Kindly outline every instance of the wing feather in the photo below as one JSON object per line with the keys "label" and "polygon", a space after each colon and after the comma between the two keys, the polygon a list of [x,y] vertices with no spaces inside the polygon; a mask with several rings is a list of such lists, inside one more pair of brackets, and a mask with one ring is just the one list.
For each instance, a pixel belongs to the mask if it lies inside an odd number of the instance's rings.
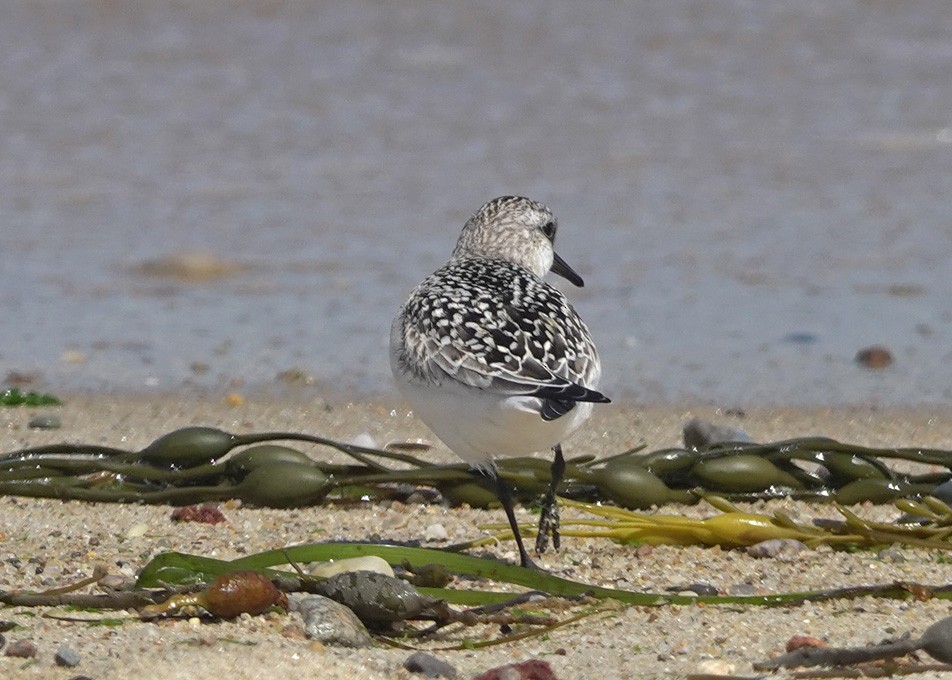
{"label": "wing feather", "polygon": [[538,397],[540,415],[548,421],[568,413],[579,401],[608,402],[608,398],[594,389],[600,373],[598,357],[590,333],[561,292],[515,264],[496,260],[473,258],[450,263],[420,284],[410,297],[403,314],[403,350],[412,356],[404,364],[415,366],[419,379],[436,383],[455,381],[471,387],[497,392],[502,395]]}

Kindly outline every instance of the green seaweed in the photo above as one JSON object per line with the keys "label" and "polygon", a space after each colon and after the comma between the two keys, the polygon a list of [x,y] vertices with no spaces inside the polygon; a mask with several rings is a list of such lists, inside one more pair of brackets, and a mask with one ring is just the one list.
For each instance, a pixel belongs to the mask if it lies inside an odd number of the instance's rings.
{"label": "green seaweed", "polygon": [[[901,599],[927,596],[952,600],[952,586],[926,586],[917,584],[895,583],[765,595],[726,596],[684,596],[671,593],[645,593],[603,587],[570,580],[543,572],[503,563],[492,559],[475,557],[439,550],[411,547],[357,543],[316,543],[296,546],[254,554],[229,561],[176,552],[161,552],[140,571],[135,588],[149,588],[170,585],[187,585],[211,582],[217,575],[248,569],[260,571],[272,576],[295,577],[295,573],[272,569],[290,561],[299,564],[374,555],[396,566],[406,561],[413,565],[439,564],[457,574],[487,579],[540,591],[552,596],[574,598],[585,597],[642,606],[685,605],[700,603],[715,605],[785,606],[835,599],[849,599],[868,596]],[[505,592],[443,588],[419,588],[420,592],[451,603],[470,606],[492,604],[511,600],[513,593]]]}
{"label": "green seaweed", "polygon": [[58,406],[63,404],[58,398],[51,394],[38,392],[34,391],[22,392],[19,388],[13,387],[0,392],[0,406],[22,406],[35,407]]}

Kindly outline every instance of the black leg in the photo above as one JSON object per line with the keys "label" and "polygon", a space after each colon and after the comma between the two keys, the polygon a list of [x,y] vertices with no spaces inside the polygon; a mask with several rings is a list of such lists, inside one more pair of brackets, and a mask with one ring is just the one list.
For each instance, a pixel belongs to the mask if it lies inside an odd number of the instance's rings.
{"label": "black leg", "polygon": [[551,467],[551,483],[543,499],[539,524],[539,528],[535,543],[536,552],[541,555],[545,552],[548,546],[549,534],[551,533],[553,547],[557,552],[560,547],[560,516],[557,501],[557,494],[558,488],[564,476],[565,468],[565,463],[560,444],[553,446],[554,457]]}
{"label": "black leg", "polygon": [[495,480],[497,497],[498,497],[505,511],[512,531],[517,544],[520,555],[520,563],[522,567],[534,569],[538,569],[537,565],[531,560],[525,548],[517,522],[514,513],[512,496],[509,487],[495,470],[493,475]]}

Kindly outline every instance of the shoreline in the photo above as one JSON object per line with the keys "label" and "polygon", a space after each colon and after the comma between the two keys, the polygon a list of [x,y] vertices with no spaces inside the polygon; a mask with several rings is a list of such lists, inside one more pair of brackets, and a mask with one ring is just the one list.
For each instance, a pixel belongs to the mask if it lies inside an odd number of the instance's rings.
{"label": "shoreline", "polygon": [[[258,509],[231,502],[221,507],[229,521],[216,526],[171,522],[169,506],[111,505],[0,496],[0,589],[43,589],[75,582],[103,563],[111,573],[132,577],[158,551],[175,550],[227,559],[294,543],[334,540],[412,540],[440,523],[449,539],[426,544],[433,547],[485,535],[478,527],[503,521],[499,511],[384,502],[346,508],[330,506],[286,510]],[[776,609],[690,606],[628,607],[527,640],[481,650],[431,652],[455,666],[463,679],[504,663],[532,658],[548,660],[559,678],[683,677],[710,660],[724,661],[739,675],[752,675],[750,664],[778,654],[792,634],[813,635],[838,646],[862,645],[909,631],[915,635],[950,612],[949,602],[863,598]],[[414,678],[399,667],[411,652],[377,645],[366,651],[317,646],[300,636],[298,615],[243,617],[231,622],[200,623],[183,619],[105,627],[43,618],[21,608],[3,608],[0,619],[15,620],[25,627],[5,634],[8,640],[31,639],[41,650],[35,663],[0,656],[0,676],[13,678],[154,676],[158,667],[165,678],[262,677],[276,672],[326,678]],[[426,440],[437,444],[423,455],[435,461],[454,460],[398,398],[369,402],[263,397],[249,392],[241,405],[227,402],[227,395],[119,397],[63,393],[63,407],[0,408],[1,453],[22,447],[67,441],[139,449],[166,432],[187,425],[209,425],[231,432],[303,431],[345,441],[368,436],[380,445],[391,440]],[[900,581],[934,584],[952,583],[952,567],[932,551],[897,547],[886,557],[875,551],[807,550],[787,559],[756,559],[743,551],[714,548],[661,546],[636,554],[635,547],[567,536],[559,554],[547,553],[540,561],[549,571],[587,583],[655,592],[689,583],[710,583],[723,592],[746,588],[765,593]],[[611,405],[601,409],[566,444],[566,455],[612,455],[641,442],[654,449],[680,444],[682,424],[693,416],[745,430],[754,440],[771,441],[816,434],[871,447],[916,446],[952,449],[952,413],[942,409],[814,408],[759,408],[732,415],[712,405]],[[801,519],[836,514],[830,506],[781,500],[758,504],[758,513],[779,509]],[[462,641],[496,636],[499,630],[482,628],[452,632],[417,646],[429,650]],[[80,653],[81,664],[72,670],[55,668],[52,654],[63,643]],[[29,430],[27,421],[40,413],[56,412],[64,425],[58,430]],[[896,508],[868,505],[859,512],[885,520],[899,516]],[[712,514],[705,506],[665,506],[663,512],[697,516]],[[517,558],[511,541],[484,550],[510,562]],[[520,507],[520,521],[532,522],[535,517]]]}

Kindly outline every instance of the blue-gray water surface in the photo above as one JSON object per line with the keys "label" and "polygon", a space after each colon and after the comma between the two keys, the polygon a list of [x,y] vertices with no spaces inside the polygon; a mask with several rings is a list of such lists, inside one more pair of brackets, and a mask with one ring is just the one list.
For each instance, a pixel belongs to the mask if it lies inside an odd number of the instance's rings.
{"label": "blue-gray water surface", "polygon": [[[642,402],[704,401],[732,405],[952,404],[952,6],[946,0],[845,2],[540,0],[518,3],[223,1],[9,0],[0,11],[0,379],[30,376],[49,389],[140,392],[271,385],[284,370],[314,375],[316,392],[392,395],[387,353],[389,321],[411,287],[448,257],[463,221],[487,198],[523,193],[549,204],[560,217],[559,253],[587,279],[581,290],[560,282],[592,329],[604,360],[604,392]],[[160,264],[208,258],[222,266],[205,278],[168,274]],[[853,360],[860,347],[887,346],[895,362],[882,370],[863,368]]]}

